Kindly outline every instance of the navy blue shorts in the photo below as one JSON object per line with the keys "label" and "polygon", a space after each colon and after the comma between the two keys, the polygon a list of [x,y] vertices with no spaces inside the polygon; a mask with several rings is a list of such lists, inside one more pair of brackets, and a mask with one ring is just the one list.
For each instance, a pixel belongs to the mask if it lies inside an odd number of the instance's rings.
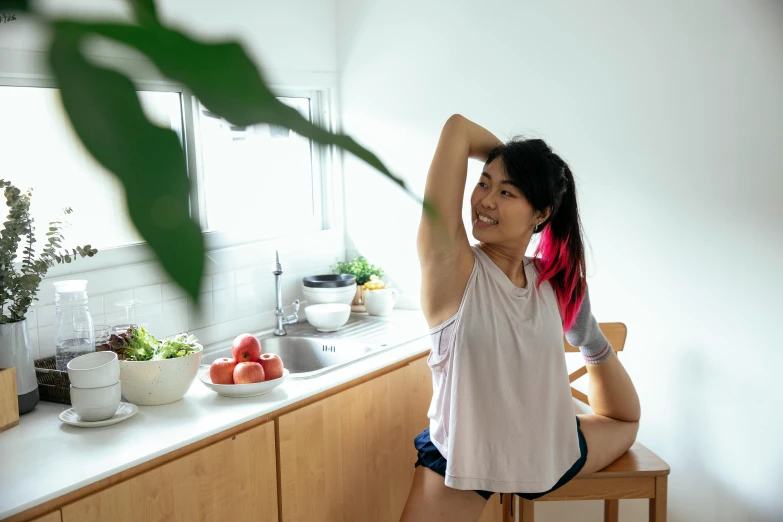
{"label": "navy blue shorts", "polygon": [[[416,436],[413,443],[418,451],[418,458],[414,466],[422,465],[445,477],[446,466],[447,462],[446,460],[431,441],[429,427]],[[547,491],[539,493],[516,493],[516,495],[529,500],[533,500],[549,493],[561,487],[575,477],[585,465],[587,458],[587,444],[580,427],[580,422],[577,416],[577,431],[581,456],[574,464],[559,480],[552,488]],[[492,496],[493,492],[481,490],[473,490],[487,500]]]}

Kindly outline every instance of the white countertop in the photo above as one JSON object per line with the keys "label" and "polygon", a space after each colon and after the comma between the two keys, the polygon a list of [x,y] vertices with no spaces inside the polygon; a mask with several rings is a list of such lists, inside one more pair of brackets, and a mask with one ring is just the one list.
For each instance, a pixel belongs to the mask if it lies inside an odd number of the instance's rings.
{"label": "white countertop", "polygon": [[[21,416],[19,425],[0,434],[0,520],[6,518],[110,476],[294,403],[412,356],[429,350],[426,322],[420,312],[395,310],[393,316],[385,320],[392,344],[404,343],[347,366],[308,380],[288,380],[266,395],[240,399],[222,397],[208,389],[196,378],[184,398],[176,403],[160,406],[140,406],[136,416],[117,424],[98,428],[79,428],[62,423],[57,416],[69,405],[41,401],[34,411]],[[376,340],[380,331],[375,327]]]}

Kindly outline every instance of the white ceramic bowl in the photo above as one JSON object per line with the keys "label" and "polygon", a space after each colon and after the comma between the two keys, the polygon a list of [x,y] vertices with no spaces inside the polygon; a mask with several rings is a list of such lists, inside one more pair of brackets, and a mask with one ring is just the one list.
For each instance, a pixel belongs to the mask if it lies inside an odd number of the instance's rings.
{"label": "white ceramic bowl", "polygon": [[289,370],[284,368],[282,377],[257,383],[239,384],[212,384],[209,369],[201,373],[199,379],[205,386],[223,396],[230,397],[249,397],[266,394],[270,392],[285,381],[289,374]]}
{"label": "white ceramic bowl", "polygon": [[121,383],[117,382],[109,386],[96,388],[80,388],[70,385],[70,396],[73,409],[82,421],[91,422],[105,420],[113,416],[117,410],[119,406],[121,398]]}
{"label": "white ceramic bowl", "polygon": [[350,304],[336,303],[318,304],[308,306],[305,310],[306,317],[309,323],[316,327],[319,332],[331,332],[336,331],[346,323],[350,317],[351,309]]}
{"label": "white ceramic bowl", "polygon": [[181,399],[189,389],[197,374],[203,353],[203,348],[188,356],[170,359],[146,361],[120,361],[120,380],[122,384],[122,394],[128,402],[138,405],[161,405],[175,402]]}
{"label": "white ceramic bowl", "polygon": [[119,381],[120,373],[120,368],[118,359],[116,353],[109,351],[103,351],[99,352],[94,352],[79,356],[68,362],[67,367],[68,376],[72,386],[79,388],[99,388],[109,386]]}
{"label": "white ceramic bowl", "polygon": [[304,298],[310,303],[317,304],[340,303],[350,305],[355,296],[357,287],[356,283],[345,287],[337,288],[319,288],[309,287],[302,285],[302,290]]}

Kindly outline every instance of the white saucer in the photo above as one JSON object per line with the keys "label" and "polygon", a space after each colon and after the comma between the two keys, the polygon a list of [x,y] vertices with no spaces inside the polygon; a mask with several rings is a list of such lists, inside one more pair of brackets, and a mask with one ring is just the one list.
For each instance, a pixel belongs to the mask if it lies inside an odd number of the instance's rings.
{"label": "white saucer", "polygon": [[73,408],[64,411],[59,415],[59,419],[63,422],[70,425],[80,427],[99,427],[106,426],[118,423],[131,417],[138,412],[138,407],[134,404],[125,402],[121,402],[114,415],[108,419],[97,421],[83,421],[76,413]]}

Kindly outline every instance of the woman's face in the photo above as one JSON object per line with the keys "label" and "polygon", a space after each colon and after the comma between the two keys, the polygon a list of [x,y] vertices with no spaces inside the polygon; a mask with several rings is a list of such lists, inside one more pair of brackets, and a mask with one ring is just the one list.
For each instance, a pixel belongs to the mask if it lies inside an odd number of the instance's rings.
{"label": "woman's face", "polygon": [[538,214],[529,203],[520,190],[513,185],[506,175],[501,158],[496,158],[484,170],[471,196],[472,219],[472,233],[474,238],[484,243],[499,244],[507,244],[511,246],[527,245],[532,234],[533,218]]}

